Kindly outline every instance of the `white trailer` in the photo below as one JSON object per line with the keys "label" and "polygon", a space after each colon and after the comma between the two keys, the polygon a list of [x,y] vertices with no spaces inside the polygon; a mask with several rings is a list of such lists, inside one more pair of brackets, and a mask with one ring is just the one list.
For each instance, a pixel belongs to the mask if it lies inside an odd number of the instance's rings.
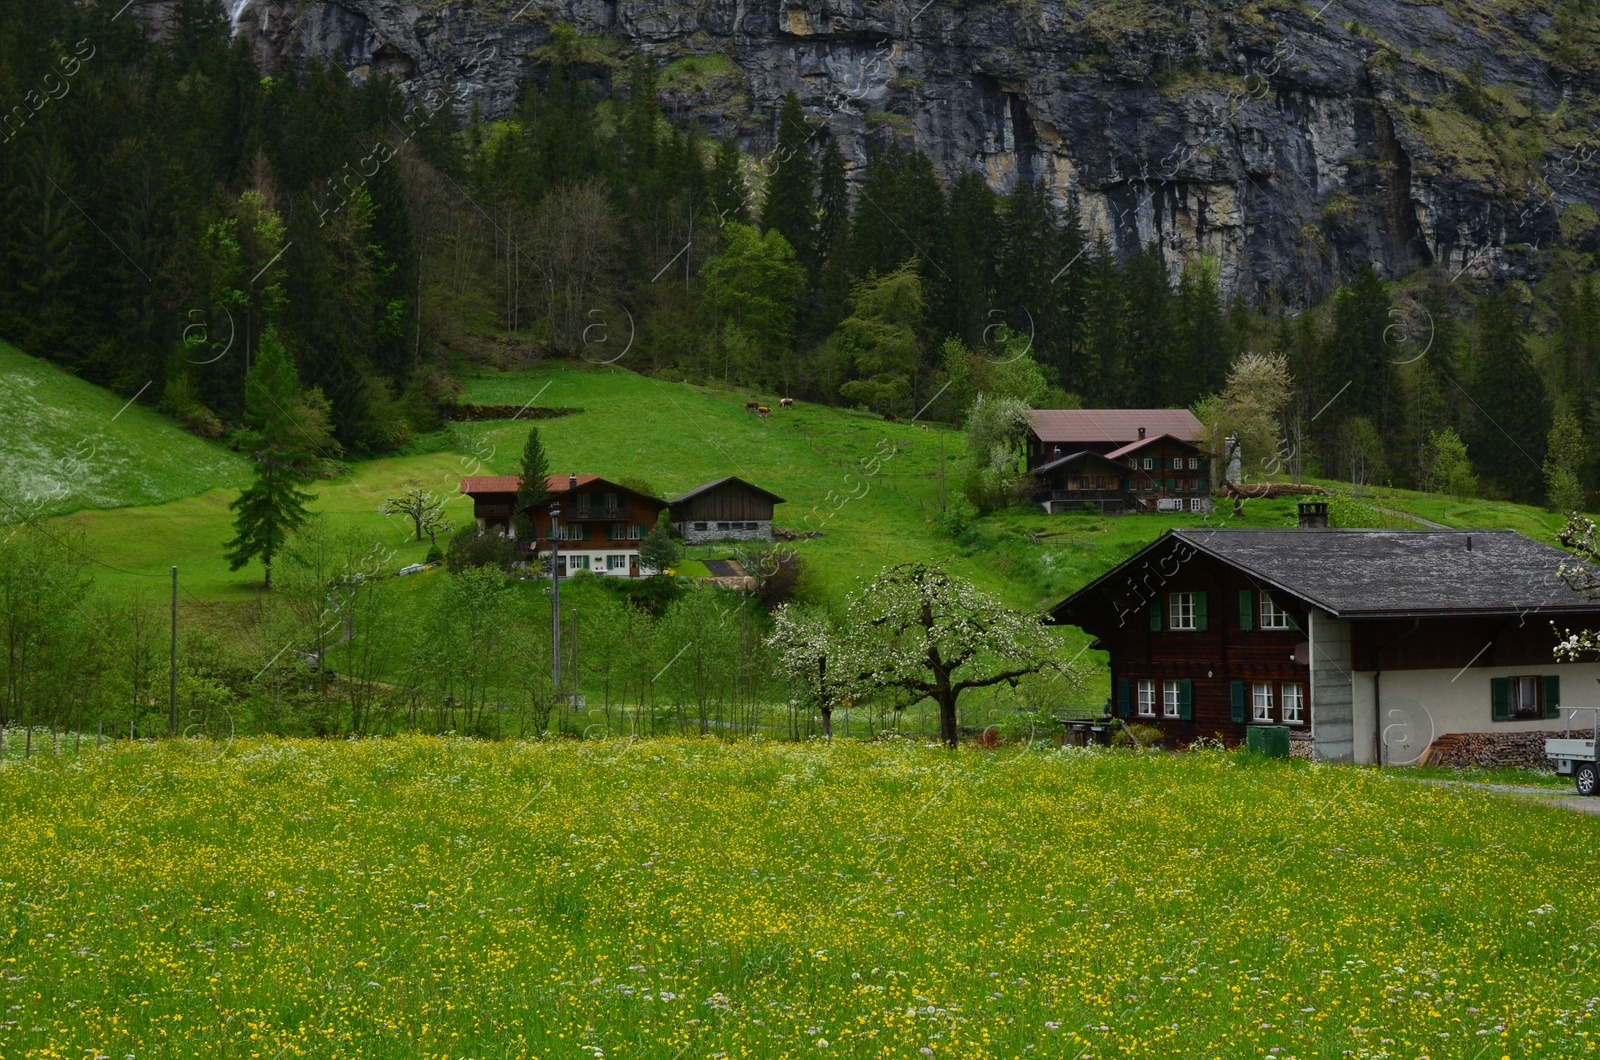
{"label": "white trailer", "polygon": [[[1580,795],[1589,796],[1600,794],[1600,760],[1597,760],[1596,749],[1600,741],[1600,707],[1567,707],[1567,730],[1564,736],[1547,738],[1545,742],[1546,755],[1555,762],[1558,774],[1573,776],[1576,790]],[[1591,732],[1573,731],[1573,722],[1579,711],[1586,711],[1591,722]]]}

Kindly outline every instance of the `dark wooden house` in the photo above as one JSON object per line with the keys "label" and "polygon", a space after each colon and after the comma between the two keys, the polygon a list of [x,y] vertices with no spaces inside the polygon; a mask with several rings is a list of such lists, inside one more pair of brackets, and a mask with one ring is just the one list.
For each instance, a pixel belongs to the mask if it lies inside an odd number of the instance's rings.
{"label": "dark wooden house", "polygon": [[[527,509],[533,539],[520,544],[533,557],[548,557],[554,550],[553,533],[559,539],[558,577],[585,570],[601,575],[632,576],[657,573],[640,565],[638,548],[668,503],[594,475],[550,475],[547,481],[547,496]],[[479,526],[494,528],[515,537],[513,513],[519,476],[475,476],[462,479],[461,492],[472,495]]]}
{"label": "dark wooden house", "polygon": [[772,540],[772,527],[775,504],[786,503],[785,499],[736,477],[729,476],[700,486],[669,500],[670,517],[681,538],[689,544],[721,540]]}
{"label": "dark wooden house", "polygon": [[[1051,609],[1052,622],[1080,626],[1110,655],[1110,714],[1159,727],[1172,747],[1206,736],[1238,743],[1251,725],[1287,725],[1320,759],[1404,764],[1417,761],[1432,742],[1455,733],[1497,734],[1514,743],[1519,733],[1564,727],[1560,705],[1596,705],[1600,663],[1555,661],[1556,628],[1600,628],[1600,606],[1566,586],[1558,571],[1570,555],[1511,531],[1329,529],[1315,525],[1277,530],[1176,529]],[[1311,522],[1325,505],[1304,505]]]}
{"label": "dark wooden house", "polygon": [[1146,512],[1211,511],[1211,462],[1198,444],[1204,428],[1190,412],[1180,409],[1146,409],[1142,410],[1040,410],[1029,413],[1031,430],[1027,443],[1027,465],[1034,482],[1034,500],[1049,513],[1078,510]]}
{"label": "dark wooden house", "polygon": [[1208,460],[1196,445],[1167,434],[1135,441],[1104,454],[1082,451],[1055,459],[1033,470],[1034,500],[1050,513],[1085,509],[1106,512],[1200,512],[1212,510]]}

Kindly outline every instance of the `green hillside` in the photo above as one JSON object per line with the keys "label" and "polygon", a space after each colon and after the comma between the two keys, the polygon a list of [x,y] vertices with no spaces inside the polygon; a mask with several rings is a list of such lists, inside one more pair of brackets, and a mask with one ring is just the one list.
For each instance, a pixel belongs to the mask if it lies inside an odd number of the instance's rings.
{"label": "green hillside", "polygon": [[248,480],[247,461],[226,449],[185,432],[163,416],[0,342],[0,425],[0,497],[14,510],[0,511],[0,522],[17,520],[20,515],[55,515],[82,509],[106,509],[155,504],[196,494],[213,487],[236,487]]}

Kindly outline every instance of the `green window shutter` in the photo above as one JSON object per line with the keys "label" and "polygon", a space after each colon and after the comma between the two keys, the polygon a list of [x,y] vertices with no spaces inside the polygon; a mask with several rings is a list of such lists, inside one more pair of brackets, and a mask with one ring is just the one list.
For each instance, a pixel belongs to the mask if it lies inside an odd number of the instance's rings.
{"label": "green window shutter", "polygon": [[1163,598],[1158,594],[1151,604],[1149,614],[1149,629],[1155,633],[1163,630],[1163,618],[1162,614]]}
{"label": "green window shutter", "polygon": [[1254,594],[1250,589],[1239,590],[1238,596],[1239,600],[1240,628],[1243,631],[1248,632],[1253,630],[1254,616]]}
{"label": "green window shutter", "polygon": [[1118,715],[1125,718],[1131,716],[1130,679],[1123,678],[1116,681],[1116,689],[1117,711]]}
{"label": "green window shutter", "polygon": [[1543,703],[1543,717],[1548,718],[1560,718],[1560,679],[1558,675],[1544,675],[1542,679]]}
{"label": "green window shutter", "polygon": [[1192,720],[1193,716],[1192,699],[1192,680],[1184,679],[1179,682],[1179,703],[1181,720]]}
{"label": "green window shutter", "polygon": [[1207,593],[1202,591],[1194,593],[1195,627],[1197,631],[1206,631],[1208,627]]}
{"label": "green window shutter", "polygon": [[1503,677],[1491,678],[1491,698],[1492,720],[1510,720],[1510,679]]}
{"label": "green window shutter", "polygon": [[1246,715],[1245,693],[1245,681],[1230,681],[1231,720],[1236,723],[1244,723]]}

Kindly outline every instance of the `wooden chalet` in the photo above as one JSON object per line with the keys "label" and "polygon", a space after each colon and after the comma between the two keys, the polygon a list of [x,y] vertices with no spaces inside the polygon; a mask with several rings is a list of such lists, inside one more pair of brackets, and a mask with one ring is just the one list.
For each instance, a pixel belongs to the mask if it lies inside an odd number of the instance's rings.
{"label": "wooden chalet", "polygon": [[[547,497],[527,508],[533,539],[522,544],[532,557],[547,556],[553,551],[552,530],[559,540],[558,577],[584,570],[608,576],[636,576],[657,573],[640,565],[638,548],[668,503],[594,475],[550,475],[547,480]],[[516,537],[514,512],[519,476],[469,476],[462,479],[461,492],[473,496],[475,517],[480,527],[494,528],[510,537]]]}
{"label": "wooden chalet", "polygon": [[1149,512],[1210,511],[1212,506],[1210,461],[1198,444],[1204,428],[1188,410],[1150,410],[1040,410],[1029,413],[1031,430],[1027,443],[1027,464],[1035,483],[1033,498],[1049,513],[1085,509],[1106,512]]}
{"label": "wooden chalet", "polygon": [[729,476],[700,486],[671,499],[668,503],[672,522],[682,540],[691,544],[722,540],[748,540],[771,541],[774,509],[777,504],[786,503],[785,499],[736,477]]}
{"label": "wooden chalet", "polygon": [[1560,705],[1595,705],[1600,663],[1555,662],[1556,630],[1600,628],[1600,605],[1569,588],[1558,573],[1568,554],[1508,530],[1363,530],[1326,528],[1326,503],[1302,504],[1302,527],[1272,530],[1195,528],[1170,530],[1150,546],[1051,609],[1051,622],[1082,627],[1110,657],[1109,714],[1160,728],[1172,747],[1206,736],[1239,743],[1252,725],[1285,725],[1322,760],[1407,764],[1418,760],[1433,742],[1458,733],[1515,744],[1519,734],[1565,727]]}

